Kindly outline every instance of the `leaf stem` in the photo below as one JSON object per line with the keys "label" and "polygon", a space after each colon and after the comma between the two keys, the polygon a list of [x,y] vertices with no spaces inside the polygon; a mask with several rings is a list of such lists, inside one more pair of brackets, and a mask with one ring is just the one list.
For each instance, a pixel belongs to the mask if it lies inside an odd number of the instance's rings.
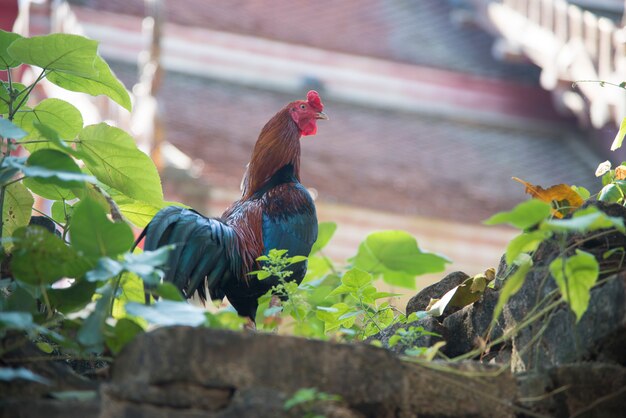
{"label": "leaf stem", "polygon": [[9,120],[12,120],[15,114],[21,107],[25,102],[36,85],[39,82],[45,77],[46,73],[46,69],[42,69],[41,73],[40,74],[37,78],[27,89],[26,93],[19,103],[13,110],[13,111],[9,113]]}
{"label": "leaf stem", "polygon": [[40,287],[44,300],[47,310],[47,318],[51,318],[53,313],[52,314],[52,309],[50,301],[47,293],[46,286],[42,283]]}

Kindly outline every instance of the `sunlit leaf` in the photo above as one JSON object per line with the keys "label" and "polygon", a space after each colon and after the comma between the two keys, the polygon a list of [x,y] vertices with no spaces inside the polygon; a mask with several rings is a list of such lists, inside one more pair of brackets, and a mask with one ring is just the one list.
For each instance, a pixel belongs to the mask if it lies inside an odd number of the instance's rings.
{"label": "sunlit leaf", "polygon": [[532,199],[519,204],[510,211],[497,213],[485,221],[484,224],[488,225],[505,224],[505,223],[524,230],[533,226],[544,220],[550,215],[551,209],[551,205],[536,199]]}
{"label": "sunlit leaf", "polygon": [[555,219],[544,222],[541,229],[564,232],[570,231],[583,232],[587,232],[600,229],[615,228],[622,232],[626,231],[623,218],[619,217],[612,217],[601,211],[595,207],[592,206],[576,212],[570,219]]}
{"label": "sunlit leaf", "polygon": [[150,157],[138,149],[132,137],[123,130],[102,123],[85,127],[79,136],[80,141],[77,145],[77,149],[89,155],[92,161],[85,161],[87,168],[101,182],[117,190],[130,198],[156,205],[161,205],[163,201],[163,196],[160,179],[155,166]]}
{"label": "sunlit leaf", "polygon": [[31,154],[25,164],[19,167],[25,176],[24,183],[29,189],[40,196],[52,200],[72,200],[75,196],[71,189],[84,187],[85,182],[96,182],[95,177],[83,173],[73,159],[65,153],[51,149],[42,149]]}
{"label": "sunlit leaf", "polygon": [[391,231],[373,232],[360,244],[357,255],[350,260],[356,268],[376,275],[380,273],[386,283],[414,289],[415,283],[415,276],[423,274],[444,271],[445,265],[451,261],[437,254],[422,251],[418,246],[416,239],[405,231]]}
{"label": "sunlit leaf", "polygon": [[620,125],[619,129],[613,142],[610,149],[613,151],[620,148],[622,145],[624,138],[626,135],[626,117],[624,117]]}
{"label": "sunlit leaf", "polygon": [[42,100],[35,108],[16,113],[14,123],[29,133],[21,142],[32,141],[42,141],[42,142],[23,144],[28,151],[33,152],[39,149],[54,147],[54,145],[46,136],[45,132],[43,133],[35,127],[37,123],[55,131],[61,139],[72,140],[77,136],[83,126],[83,122],[82,115],[76,107],[65,101],[53,98]]}
{"label": "sunlit leaf", "polygon": [[588,307],[590,296],[590,290],[597,281],[599,272],[599,264],[593,255],[580,250],[576,250],[576,255],[567,258],[564,263],[563,258],[556,258],[549,266],[550,271],[556,282],[563,297],[575,314],[579,322]]}
{"label": "sunlit leaf", "polygon": [[53,72],[47,76],[47,80],[65,89],[77,92],[81,92],[89,94],[93,96],[103,95],[107,96],[129,111],[132,110],[131,100],[128,92],[124,86],[113,73],[108,65],[100,56],[96,56],[94,63],[96,72],[89,75],[79,75],[61,72]]}
{"label": "sunlit leaf", "polygon": [[9,54],[7,50],[10,45],[15,41],[22,38],[22,36],[16,33],[0,30],[0,70],[6,70],[17,66],[22,63]]}
{"label": "sunlit leaf", "polygon": [[611,161],[607,160],[601,163],[600,163],[596,169],[595,174],[596,177],[600,177],[604,175],[610,171],[612,167]]}
{"label": "sunlit leaf", "polygon": [[96,73],[94,62],[97,52],[97,42],[78,35],[58,34],[47,35],[16,39],[7,49],[9,55],[15,60],[49,70],[56,70],[74,74],[87,75],[92,75]]}
{"label": "sunlit leaf", "polygon": [[[0,80],[0,114],[9,114],[9,105],[10,99],[8,90],[9,86],[7,82]],[[13,81],[12,86],[14,91],[21,92],[18,96],[14,98],[14,105],[16,105],[24,99],[26,93],[25,89],[27,88],[23,84],[14,82]],[[0,68],[2,65],[0,63]],[[28,100],[26,98],[25,102]]]}

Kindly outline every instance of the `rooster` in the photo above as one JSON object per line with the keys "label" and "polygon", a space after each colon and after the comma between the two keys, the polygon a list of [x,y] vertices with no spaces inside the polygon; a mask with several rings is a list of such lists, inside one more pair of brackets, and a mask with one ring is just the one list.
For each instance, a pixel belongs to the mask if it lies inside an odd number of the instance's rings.
{"label": "rooster", "polygon": [[[249,273],[259,268],[257,258],[273,249],[287,250],[287,256],[308,256],[317,237],[318,230],[315,205],[309,193],[300,182],[300,137],[316,134],[318,120],[327,118],[319,94],[313,90],[308,92],[307,99],[291,102],[269,120],[260,133],[242,181],[242,197],[236,201],[218,218],[207,218],[194,210],[174,206],[166,207],[158,212],[141,234],[139,241],[145,236],[144,249],[150,251],[166,245],[174,245],[164,269],[164,280],[175,284],[187,298],[197,293],[203,303],[208,298],[220,300],[226,296],[239,315],[248,318],[250,329],[254,326],[259,297],[278,284],[277,276],[259,280]],[[289,266],[292,273],[289,279],[301,283],[307,268],[305,261]]]}

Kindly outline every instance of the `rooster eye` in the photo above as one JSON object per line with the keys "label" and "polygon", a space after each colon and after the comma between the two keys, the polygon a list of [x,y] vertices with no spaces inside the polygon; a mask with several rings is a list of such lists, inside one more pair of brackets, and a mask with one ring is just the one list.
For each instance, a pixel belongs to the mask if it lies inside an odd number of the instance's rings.
{"label": "rooster eye", "polygon": [[303,104],[301,104],[300,107],[302,109],[306,109],[306,106]]}

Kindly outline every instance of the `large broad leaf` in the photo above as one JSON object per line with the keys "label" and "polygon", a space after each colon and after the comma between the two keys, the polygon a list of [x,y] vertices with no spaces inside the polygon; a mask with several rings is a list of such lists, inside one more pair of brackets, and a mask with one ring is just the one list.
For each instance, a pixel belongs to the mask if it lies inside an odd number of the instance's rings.
{"label": "large broad leaf", "polygon": [[166,326],[179,325],[198,326],[203,324],[207,321],[206,312],[204,309],[194,306],[186,302],[180,302],[168,300],[163,300],[148,306],[138,303],[127,303],[126,308],[127,314],[143,318],[152,324]]}
{"label": "large broad leaf", "polygon": [[519,204],[510,211],[497,213],[483,222],[487,225],[509,224],[520,229],[526,229],[535,225],[547,218],[550,214],[552,210],[551,205],[536,199],[533,199]]}
{"label": "large broad leaf", "polygon": [[52,289],[48,290],[48,294],[51,305],[54,309],[62,313],[66,314],[78,311],[82,309],[93,300],[92,299],[97,286],[97,284],[82,280],[78,280],[69,287],[60,289]]}
{"label": "large broad leaf", "polygon": [[74,149],[70,145],[60,138],[59,134],[52,128],[37,121],[33,122],[33,127],[37,130],[39,135],[45,140],[49,140],[49,143],[42,146],[43,147],[50,147],[64,152],[73,156],[78,159],[83,160],[89,159],[89,156]]}
{"label": "large broad leaf", "polygon": [[45,99],[38,104],[35,108],[22,112],[18,112],[14,120],[16,124],[29,133],[22,141],[45,141],[36,143],[24,144],[24,147],[31,152],[44,148],[49,148],[53,146],[49,139],[35,127],[35,123],[37,122],[57,132],[60,138],[67,139],[74,139],[78,134],[82,128],[83,122],[82,116],[79,110],[68,102],[58,99]]}
{"label": "large broad leaf", "polygon": [[[9,106],[10,99],[8,90],[9,88],[9,84],[0,80],[0,114],[9,114]],[[26,93],[26,88],[23,84],[14,82],[12,84],[13,91],[22,92],[20,95],[14,98],[15,102],[15,106],[20,103]]]}
{"label": "large broad leaf", "polygon": [[84,161],[87,167],[99,181],[115,189],[133,199],[157,205],[162,204],[163,194],[160,179],[156,168],[150,157],[138,149],[132,137],[123,130],[102,123],[85,127],[79,135],[80,140],[77,149],[89,155],[93,161]]}
{"label": "large broad leaf", "polygon": [[149,203],[131,198],[110,187],[106,187],[104,188],[111,198],[114,200],[123,216],[136,227],[143,228],[149,223],[159,210],[165,207],[176,203],[171,202]]}
{"label": "large broad leaf", "polygon": [[97,259],[101,257],[113,257],[129,250],[133,243],[133,235],[132,231],[128,225],[124,223],[117,223],[109,221],[105,212],[100,205],[90,199],[86,199],[75,205],[70,230],[71,245],[78,251],[91,258]]}
{"label": "large broad leaf", "polygon": [[599,273],[599,264],[593,255],[580,250],[576,250],[576,255],[569,257],[563,262],[562,258],[555,259],[549,266],[550,272],[555,279],[561,293],[579,321],[587,309],[590,298],[590,290],[597,281]]}
{"label": "large broad leaf", "polygon": [[497,321],[504,307],[510,298],[521,289],[527,274],[532,266],[532,259],[528,254],[523,254],[515,260],[517,269],[507,278],[505,283],[500,292],[499,298],[493,313],[493,322]]}
{"label": "large broad leaf", "polygon": [[10,45],[15,41],[22,38],[22,36],[16,33],[0,30],[0,70],[6,70],[9,68],[15,67],[21,64],[21,62],[10,55],[7,50]]}
{"label": "large broad leaf", "polygon": [[[5,238],[11,237],[18,228],[28,225],[31,215],[34,199],[30,191],[20,182],[16,182],[6,187],[5,192],[5,199],[3,207],[3,223],[2,236]],[[8,250],[14,245],[9,241],[3,242],[4,248]]]}
{"label": "large broad leaf", "polygon": [[310,253],[312,255],[324,248],[328,243],[334,234],[337,228],[337,224],[333,222],[323,222],[318,225],[318,236],[316,242],[314,243]]}
{"label": "large broad leaf", "polygon": [[0,138],[6,138],[19,140],[27,135],[27,132],[22,129],[7,119],[0,118]]}
{"label": "large broad leaf", "polygon": [[84,187],[85,182],[96,183],[95,177],[83,173],[73,159],[65,153],[50,149],[43,149],[37,151],[30,155],[25,165],[20,167],[25,176],[24,183],[31,191],[47,199],[56,200],[72,200],[75,196],[71,189]]}
{"label": "large broad leaf", "polygon": [[56,70],[86,76],[96,74],[94,63],[96,58],[98,42],[86,38],[78,35],[62,34],[53,34],[49,35],[17,39],[6,49],[13,59],[27,64],[34,65],[47,70]]}
{"label": "large broad leaf", "polygon": [[576,212],[571,218],[565,219],[555,219],[544,222],[541,228],[548,230],[564,232],[588,232],[600,229],[614,228],[622,232],[626,231],[623,218],[619,217],[611,217],[597,208],[592,206]]}
{"label": "large broad leaf", "polygon": [[428,273],[442,272],[445,268],[445,264],[451,262],[447,258],[433,253],[424,252],[419,249],[416,239],[405,231],[391,231],[373,232],[360,244],[357,255],[350,260],[355,267],[373,274],[382,274],[384,281],[390,284],[414,289],[415,283],[415,276]]}
{"label": "large broad leaf", "polygon": [[112,72],[107,63],[98,55],[95,60],[95,65],[96,73],[86,76],[82,76],[69,73],[57,72],[53,72],[47,76],[48,81],[53,83],[68,90],[90,94],[91,96],[105,95],[113,100],[129,111],[132,110],[131,100],[127,90]]}
{"label": "large broad leaf", "polygon": [[15,278],[23,282],[36,285],[41,284],[50,284],[64,277],[80,277],[89,269],[90,264],[78,255],[75,250],[65,244],[63,240],[42,227],[36,226],[29,226],[17,230],[14,235],[14,243],[13,256],[11,260],[11,268]]}
{"label": "large broad leaf", "polygon": [[142,278],[145,282],[155,284],[159,283],[162,275],[158,268],[166,263],[173,246],[165,246],[153,251],[148,251],[136,254],[125,254],[121,261],[114,260],[105,256],[99,260],[96,268],[87,274],[87,280],[92,281],[103,281],[116,276],[124,271],[132,273]]}

